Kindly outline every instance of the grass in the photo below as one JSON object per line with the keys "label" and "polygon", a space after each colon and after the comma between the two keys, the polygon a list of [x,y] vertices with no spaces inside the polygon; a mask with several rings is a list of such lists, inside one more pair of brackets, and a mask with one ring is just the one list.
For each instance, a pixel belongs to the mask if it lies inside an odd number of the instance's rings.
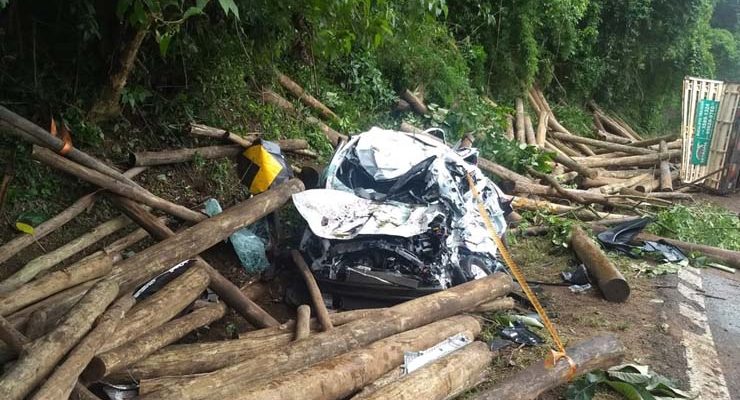
{"label": "grass", "polygon": [[722,208],[708,204],[698,204],[693,206],[678,205],[660,212],[657,216],[656,223],[650,225],[648,230],[655,234],[694,243],[703,244],[723,248],[729,250],[740,251],[740,220],[738,216]]}

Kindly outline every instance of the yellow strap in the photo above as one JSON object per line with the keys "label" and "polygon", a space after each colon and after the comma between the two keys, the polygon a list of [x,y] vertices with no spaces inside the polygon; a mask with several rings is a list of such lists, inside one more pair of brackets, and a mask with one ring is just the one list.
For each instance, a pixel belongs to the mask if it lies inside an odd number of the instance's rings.
{"label": "yellow strap", "polygon": [[554,325],[549,318],[536,296],[527,283],[522,271],[517,265],[499,236],[481,199],[470,172],[466,173],[467,180],[474,198],[476,200],[479,212],[492,239],[495,243],[507,266],[521,287],[527,297],[534,307],[553,340],[557,351],[554,350],[550,353],[552,358],[546,361],[545,365],[552,368],[559,359],[565,359],[570,365],[570,371],[568,377],[568,381],[575,374],[576,368],[576,364],[568,355]]}

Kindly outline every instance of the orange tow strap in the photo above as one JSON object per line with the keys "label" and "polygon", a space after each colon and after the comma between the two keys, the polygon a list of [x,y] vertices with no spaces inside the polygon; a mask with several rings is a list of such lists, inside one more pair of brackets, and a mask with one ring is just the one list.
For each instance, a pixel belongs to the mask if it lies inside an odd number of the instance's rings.
{"label": "orange tow strap", "polygon": [[[71,135],[69,131],[62,122],[61,132],[61,136],[60,138],[63,142],[63,147],[57,152],[61,155],[66,155],[72,148],[72,142]],[[56,123],[52,116],[51,121],[50,132],[53,137],[59,137],[57,132],[57,128]]]}
{"label": "orange tow strap", "polygon": [[552,323],[538,299],[527,283],[523,273],[511,256],[496,230],[486,209],[471,175],[468,171],[466,174],[467,180],[474,198],[476,200],[479,212],[482,217],[490,236],[495,243],[507,266],[512,273],[540,317],[545,327],[552,338],[556,348],[551,351],[550,357],[545,360],[545,367],[552,368],[561,359],[566,360],[570,366],[567,378],[569,382],[574,376],[576,372],[577,366],[570,356],[569,357],[553,323]]}

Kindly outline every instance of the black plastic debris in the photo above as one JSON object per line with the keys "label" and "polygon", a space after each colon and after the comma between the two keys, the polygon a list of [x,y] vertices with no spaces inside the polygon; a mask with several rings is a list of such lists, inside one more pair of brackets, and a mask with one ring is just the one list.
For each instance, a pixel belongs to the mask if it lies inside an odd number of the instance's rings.
{"label": "black plastic debris", "polygon": [[687,260],[686,255],[677,247],[662,240],[657,242],[653,241],[644,241],[642,245],[632,245],[628,244],[652,221],[649,217],[626,222],[615,226],[610,229],[598,234],[597,237],[601,244],[606,248],[618,251],[630,257],[635,258],[641,257],[645,253],[658,256],[659,261],[663,262],[676,263]]}
{"label": "black plastic debris", "polygon": [[587,270],[584,264],[582,263],[572,268],[570,271],[565,271],[561,272],[561,277],[565,282],[570,283],[574,285],[584,285],[590,282]]}
{"label": "black plastic debris", "polygon": [[491,351],[499,351],[514,344],[512,341],[498,338],[494,338],[489,344],[489,347]]}
{"label": "black plastic debris", "polygon": [[509,340],[515,343],[534,346],[544,343],[544,340],[538,335],[529,329],[524,323],[518,321],[513,323],[513,326],[503,328],[499,334],[502,338]]}

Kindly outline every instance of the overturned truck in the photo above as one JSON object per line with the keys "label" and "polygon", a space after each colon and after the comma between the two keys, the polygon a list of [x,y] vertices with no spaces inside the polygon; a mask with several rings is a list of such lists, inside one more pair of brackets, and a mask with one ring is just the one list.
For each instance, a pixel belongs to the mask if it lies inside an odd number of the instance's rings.
{"label": "overturned truck", "polygon": [[308,224],[300,248],[307,258],[323,292],[331,294],[336,305],[346,308],[366,306],[370,303],[397,303],[488,275],[503,268],[495,243],[491,240],[469,186],[466,175],[470,174],[498,234],[503,235],[506,229],[505,217],[511,210],[501,190],[476,167],[478,149],[457,145],[451,148],[429,133],[416,134],[373,128],[339,146],[325,171],[320,188],[293,195],[295,207]]}

